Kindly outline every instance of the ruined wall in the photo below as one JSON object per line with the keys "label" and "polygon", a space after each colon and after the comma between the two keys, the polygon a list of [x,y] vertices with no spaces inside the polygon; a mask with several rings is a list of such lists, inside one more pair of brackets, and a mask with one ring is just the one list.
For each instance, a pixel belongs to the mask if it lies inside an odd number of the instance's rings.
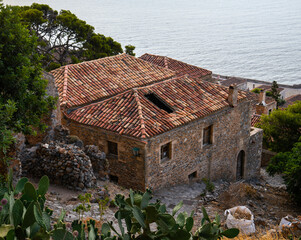
{"label": "ruined wall", "polygon": [[267,104],[266,109],[267,107],[267,112],[269,115],[270,110],[272,113],[272,111],[276,110],[277,106],[277,102],[275,101],[272,102]]}
{"label": "ruined wall", "polygon": [[[207,178],[211,180],[221,179],[234,180],[236,175],[237,156],[241,149],[245,151],[247,163],[244,165],[248,166],[248,149],[250,130],[250,101],[245,101],[240,103],[237,107],[231,108],[229,107],[216,113],[183,126],[157,136],[149,140],[146,148],[146,186],[155,189],[170,185],[189,182],[188,175],[196,171],[196,180]],[[172,159],[161,162],[160,157],[160,150],[162,145],[172,141]],[[212,144],[203,146],[203,129],[209,125],[213,125]]]}
{"label": "ruined wall", "polygon": [[261,164],[262,167],[266,167],[269,163],[272,157],[273,157],[278,153],[270,151],[266,149],[262,149]]}
{"label": "ruined wall", "polygon": [[263,130],[258,128],[252,127],[251,130],[250,135],[249,144],[247,149],[248,161],[246,162],[245,179],[255,178],[260,175],[261,159],[262,150]]}
{"label": "ruined wall", "polygon": [[[105,152],[107,159],[109,163],[109,174],[112,176],[118,177],[118,184],[127,187],[143,190],[145,189],[144,166],[144,156],[145,144],[134,139],[120,135],[107,131],[101,129],[96,127],[88,126],[69,120],[63,119],[62,123],[68,127],[72,135],[76,135],[83,141],[85,145],[97,145],[101,151]],[[108,141],[114,142],[118,143],[118,156],[108,154]],[[132,149],[136,147],[140,149],[140,155],[136,157],[133,153]]]}
{"label": "ruined wall", "polygon": [[[40,144],[31,148],[25,149],[22,153],[22,165],[23,175],[26,176],[30,175],[36,177],[42,177],[43,175],[47,175],[51,182],[65,186],[71,189],[79,190],[92,187],[96,185],[96,179],[94,175],[91,160],[82,149],[72,144],[67,144],[61,143],[51,142],[48,144]],[[99,159],[99,161],[104,161],[104,159]]]}

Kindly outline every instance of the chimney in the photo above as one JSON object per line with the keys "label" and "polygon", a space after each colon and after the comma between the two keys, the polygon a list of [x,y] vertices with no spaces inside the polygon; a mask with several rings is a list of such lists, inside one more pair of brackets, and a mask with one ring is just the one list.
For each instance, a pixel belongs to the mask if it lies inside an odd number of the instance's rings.
{"label": "chimney", "polygon": [[238,90],[236,85],[230,85],[229,90],[228,101],[230,105],[231,106],[233,107],[237,106],[237,102]]}
{"label": "chimney", "polygon": [[261,90],[260,92],[259,101],[257,105],[256,103],[256,114],[260,115],[265,114],[267,114],[267,109],[265,101],[266,96],[266,92],[265,90]]}
{"label": "chimney", "polygon": [[259,103],[258,104],[265,106],[266,106],[265,99],[266,101],[266,91],[265,90],[261,90],[260,92],[259,99]]}

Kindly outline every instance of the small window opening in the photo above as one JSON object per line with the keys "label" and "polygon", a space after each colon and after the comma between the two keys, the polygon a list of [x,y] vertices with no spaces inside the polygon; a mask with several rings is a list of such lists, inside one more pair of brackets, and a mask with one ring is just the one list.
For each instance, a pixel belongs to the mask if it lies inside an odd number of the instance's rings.
{"label": "small window opening", "polygon": [[197,176],[197,171],[194,172],[188,175],[188,179],[191,180],[195,179]]}
{"label": "small window opening", "polygon": [[204,145],[211,144],[212,144],[212,124],[211,126],[204,128],[203,133],[203,143]]}
{"label": "small window opening", "polygon": [[269,109],[269,116],[271,114],[272,110],[273,109]]}
{"label": "small window opening", "polygon": [[146,94],[145,97],[159,108],[164,110],[169,113],[172,113],[173,111],[170,107],[155,95],[156,94],[151,93],[150,94]]}
{"label": "small window opening", "polygon": [[118,177],[113,175],[109,175],[110,182],[111,181],[115,183],[118,183]]}
{"label": "small window opening", "polygon": [[108,154],[118,155],[118,145],[117,143],[108,141]]}
{"label": "small window opening", "polygon": [[161,146],[161,160],[166,159],[171,159],[171,142],[170,142],[166,144]]}

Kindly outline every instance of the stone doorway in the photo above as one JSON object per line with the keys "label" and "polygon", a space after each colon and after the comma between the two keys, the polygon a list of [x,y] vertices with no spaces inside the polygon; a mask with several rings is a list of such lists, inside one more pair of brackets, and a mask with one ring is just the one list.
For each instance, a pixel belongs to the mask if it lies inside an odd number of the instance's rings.
{"label": "stone doorway", "polygon": [[241,150],[238,155],[237,158],[237,167],[236,176],[236,180],[240,180],[243,179],[244,173],[245,157],[245,152],[242,150]]}

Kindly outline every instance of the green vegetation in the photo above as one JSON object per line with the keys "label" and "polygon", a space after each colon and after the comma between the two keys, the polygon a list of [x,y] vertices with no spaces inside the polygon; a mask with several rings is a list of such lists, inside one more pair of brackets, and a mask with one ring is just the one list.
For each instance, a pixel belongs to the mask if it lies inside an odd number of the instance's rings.
{"label": "green vegetation", "polygon": [[277,108],[285,103],[285,101],[281,98],[281,94],[280,94],[278,89],[279,87],[276,81],[273,81],[270,94],[273,99],[277,102]]}
{"label": "green vegetation", "polygon": [[262,89],[258,88],[255,88],[250,91],[257,94],[259,94],[260,93]]}
{"label": "green vegetation", "polygon": [[77,207],[72,210],[76,212],[79,214],[79,220],[82,220],[82,218],[85,212],[87,212],[91,210],[91,207],[90,200],[92,196],[90,193],[85,193],[85,195],[79,195],[78,198],[81,202],[82,203],[77,206]]}
{"label": "green vegetation", "polygon": [[[266,91],[266,96],[272,97],[277,103],[277,108],[285,103],[285,100],[282,99],[278,89],[279,87],[276,81],[273,81],[271,89],[271,91]],[[257,94],[258,94],[263,90],[260,88],[255,88],[250,91]]]}
{"label": "green vegetation", "polygon": [[275,152],[286,152],[291,150],[294,145],[299,139],[301,135],[301,103],[300,101],[296,103],[283,110],[278,110],[274,111],[269,115],[262,115],[260,123],[257,126],[263,129],[264,133],[264,137],[263,142],[265,147]]}
{"label": "green vegetation", "polygon": [[[51,219],[52,211],[45,206],[45,194],[48,192],[49,182],[48,176],[43,176],[40,181],[37,189],[29,182],[27,178],[23,178],[17,183],[16,188],[12,186],[11,178],[5,187],[0,188],[0,197],[1,201],[0,212],[0,240],[10,240],[15,238],[20,239],[36,239],[73,240],[75,239],[82,240],[86,239],[93,240],[99,239],[104,240],[133,240],[137,239],[154,240],[204,240],[208,239],[213,240],[220,239],[224,236],[230,238],[236,237],[239,233],[239,229],[229,229],[224,231],[221,227],[219,215],[217,215],[214,221],[211,221],[205,209],[202,207],[203,217],[200,227],[195,234],[191,233],[194,224],[193,215],[193,211],[189,216],[186,212],[179,212],[184,203],[180,202],[174,209],[170,215],[166,210],[166,206],[162,204],[158,200],[151,203],[152,195],[150,191],[143,192],[135,192],[131,190],[128,199],[121,195],[115,196],[115,203],[118,209],[115,215],[118,222],[120,232],[116,230],[111,223],[104,223],[99,235],[94,220],[90,220],[85,224],[79,219],[70,224],[64,222],[65,211],[64,210],[56,223],[51,224]],[[88,203],[91,196],[81,196],[84,204]],[[151,228],[151,224],[155,224],[157,228]]]}
{"label": "green vegetation", "polygon": [[261,121],[258,126],[264,130],[264,145],[271,150],[279,153],[274,157],[272,158],[267,170],[272,176],[276,173],[280,173],[284,174],[284,179],[287,187],[287,191],[294,196],[298,203],[300,204],[301,200],[301,101],[299,101],[285,109],[273,111],[270,115],[264,115],[261,117]]}
{"label": "green vegetation", "polygon": [[[54,10],[49,6],[45,4],[39,4],[35,3],[30,6],[15,7],[18,11],[24,25],[28,27],[32,35],[36,35],[38,39],[38,52],[44,56],[43,61],[43,65],[48,71],[66,64],[73,63],[105,57],[119,54],[123,52],[122,45],[111,38],[94,32],[94,27],[88,24],[69,11],[65,10],[58,11]],[[130,45],[125,46],[126,53],[133,55],[134,46]]]}
{"label": "green vegetation", "polygon": [[7,151],[14,141],[13,132],[21,132],[25,134],[31,134],[35,133],[34,129],[38,129],[42,130],[46,128],[45,124],[41,123],[40,119],[51,110],[54,105],[54,98],[46,96],[46,91],[47,81],[42,78],[42,69],[40,63],[41,57],[37,52],[37,38],[31,35],[27,29],[23,26],[15,8],[5,7],[0,3],[0,96],[0,149],[1,183],[5,179],[5,175],[7,171],[4,166],[8,159],[6,156]]}
{"label": "green vegetation", "polygon": [[215,188],[214,184],[208,179],[206,178],[202,178],[202,181],[205,183],[206,187],[206,191],[213,192]]}
{"label": "green vegetation", "polygon": [[272,158],[267,170],[269,174],[273,175],[276,173],[284,174],[283,175],[284,180],[287,187],[287,191],[295,198],[296,201],[300,206],[301,202],[301,137],[298,142],[294,145],[291,151],[278,153],[275,157]]}

